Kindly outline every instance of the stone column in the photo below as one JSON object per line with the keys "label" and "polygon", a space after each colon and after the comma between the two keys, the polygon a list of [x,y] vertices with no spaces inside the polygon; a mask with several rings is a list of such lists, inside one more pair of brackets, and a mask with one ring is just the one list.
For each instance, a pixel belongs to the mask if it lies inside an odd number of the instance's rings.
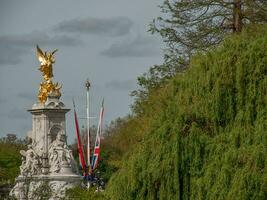
{"label": "stone column", "polygon": [[33,147],[36,152],[42,159],[42,170],[43,174],[48,174],[48,168],[49,170],[48,161],[48,150],[50,145],[56,137],[59,132],[61,132],[66,135],[65,114],[71,109],[67,109],[63,103],[59,101],[59,97],[55,96],[52,93],[48,98],[45,104],[39,103],[33,105],[32,109],[28,110],[32,115],[32,139]]}

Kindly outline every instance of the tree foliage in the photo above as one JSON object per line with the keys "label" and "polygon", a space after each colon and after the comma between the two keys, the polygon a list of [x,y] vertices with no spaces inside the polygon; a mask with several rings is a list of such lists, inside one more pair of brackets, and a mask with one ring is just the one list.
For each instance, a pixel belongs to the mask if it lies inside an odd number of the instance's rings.
{"label": "tree foliage", "polygon": [[7,183],[12,183],[16,180],[15,179],[19,173],[19,167],[21,163],[21,156],[19,153],[19,151],[26,148],[26,141],[15,139],[9,140],[10,138],[9,137],[5,137],[0,139],[0,185]]}
{"label": "tree foliage", "polygon": [[231,199],[235,200],[266,199],[267,195],[267,138],[266,134],[267,128],[267,72],[266,68],[267,62],[267,26],[254,26],[248,28],[239,35],[235,35],[224,42],[218,49],[197,55],[192,58],[189,70],[182,74],[178,75],[167,83],[166,87],[159,89],[149,94],[148,101],[145,102],[143,115],[136,116],[136,120],[141,122],[134,130],[128,129],[128,135],[138,132],[143,132],[141,141],[135,141],[134,148],[123,157],[121,168],[111,177],[104,196],[108,199],[200,199]]}
{"label": "tree foliage", "polygon": [[137,78],[139,89],[136,90],[131,93],[131,96],[135,98],[135,102],[132,106],[133,113],[138,114],[142,114],[143,112],[143,105],[148,99],[149,93],[162,87],[164,87],[168,80],[175,76],[177,73],[182,71],[181,66],[187,66],[184,64],[180,64],[185,61],[180,59],[180,63],[174,66],[165,64],[160,65],[156,65],[150,68],[148,72],[145,73]]}
{"label": "tree foliage", "polygon": [[13,185],[15,181],[15,178],[18,176],[19,172],[19,167],[21,164],[21,156],[19,152],[21,150],[26,148],[26,140],[17,139],[15,135],[13,134],[7,134],[7,136],[6,137],[0,138],[0,194],[2,198],[7,199],[13,199],[8,197],[9,193],[9,191]]}

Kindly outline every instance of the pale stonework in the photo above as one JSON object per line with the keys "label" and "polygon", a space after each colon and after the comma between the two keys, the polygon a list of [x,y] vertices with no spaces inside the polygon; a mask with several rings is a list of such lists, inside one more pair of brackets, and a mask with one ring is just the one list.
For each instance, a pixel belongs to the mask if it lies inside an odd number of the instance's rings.
{"label": "pale stonework", "polygon": [[48,97],[47,101],[43,104],[39,103],[33,105],[32,109],[28,110],[32,115],[32,130],[27,135],[31,138],[31,144],[28,145],[28,149],[20,152],[22,156],[22,164],[20,167],[20,174],[16,179],[16,184],[9,194],[19,199],[39,199],[38,194],[40,187],[46,187],[51,194],[50,200],[63,198],[66,190],[80,184],[83,177],[77,174],[77,165],[73,158],[71,150],[68,147],[66,141],[66,125],[65,114],[69,111],[59,99],[59,96],[52,93]]}

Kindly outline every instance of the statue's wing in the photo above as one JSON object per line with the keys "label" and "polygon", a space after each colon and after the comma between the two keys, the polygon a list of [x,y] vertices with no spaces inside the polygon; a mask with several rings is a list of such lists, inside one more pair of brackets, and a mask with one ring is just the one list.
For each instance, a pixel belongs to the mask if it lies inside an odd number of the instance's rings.
{"label": "statue's wing", "polygon": [[52,55],[58,51],[58,49],[55,49],[52,53]]}
{"label": "statue's wing", "polygon": [[63,86],[58,83],[55,84],[55,89],[59,89],[58,90],[62,88],[62,87]]}
{"label": "statue's wing", "polygon": [[46,63],[46,60],[45,55],[39,47],[37,44],[37,55],[38,59],[41,63],[42,65]]}

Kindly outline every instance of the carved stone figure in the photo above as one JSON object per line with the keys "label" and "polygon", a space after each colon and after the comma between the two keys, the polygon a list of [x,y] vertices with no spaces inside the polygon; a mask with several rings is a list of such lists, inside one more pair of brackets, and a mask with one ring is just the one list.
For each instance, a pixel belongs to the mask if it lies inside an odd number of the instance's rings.
{"label": "carved stone figure", "polygon": [[66,142],[65,135],[64,135],[61,130],[57,135],[56,139],[52,142],[49,148],[49,156],[50,172],[53,173],[59,173],[62,167],[71,166],[72,158],[73,160],[71,151],[66,144]]}
{"label": "carved stone figure", "polygon": [[26,176],[30,176],[38,174],[40,171],[40,159],[38,155],[37,155],[33,149],[31,143],[29,146],[28,144],[28,149],[27,151],[21,150],[20,153],[22,156],[22,166],[21,164],[20,169],[21,175]]}

